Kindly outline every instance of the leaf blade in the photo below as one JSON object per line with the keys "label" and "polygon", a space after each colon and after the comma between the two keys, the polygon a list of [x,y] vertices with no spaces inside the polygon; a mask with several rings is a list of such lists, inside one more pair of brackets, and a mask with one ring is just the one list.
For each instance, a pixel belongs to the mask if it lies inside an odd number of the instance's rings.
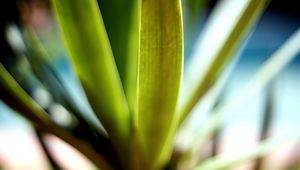
{"label": "leaf blade", "polygon": [[103,19],[111,45],[114,56],[119,73],[128,103],[131,112],[135,112],[135,107],[137,76],[138,44],[139,28],[139,14],[140,0],[111,0],[109,1],[98,1],[99,5],[103,18]]}
{"label": "leaf blade", "polygon": [[82,1],[78,0],[74,1],[70,0],[63,1],[53,0],[54,7],[61,29],[72,63],[88,97],[89,102],[111,137],[122,146],[124,146],[130,135],[130,116],[124,93],[122,87],[109,42],[96,0],[92,0]]}
{"label": "leaf blade", "polygon": [[[138,109],[137,122],[145,157],[149,165],[156,168],[162,166],[168,158],[169,154],[166,154],[168,149],[162,152],[159,151],[163,149],[166,142],[170,145],[172,145],[168,139],[172,129],[176,112],[177,100],[181,83],[183,58],[182,20],[181,13],[181,6],[180,1],[167,0],[163,1],[157,0],[154,2],[146,0],[142,0],[140,39],[140,50],[138,72],[138,96],[137,100],[138,104]],[[161,116],[158,121],[157,116]]]}

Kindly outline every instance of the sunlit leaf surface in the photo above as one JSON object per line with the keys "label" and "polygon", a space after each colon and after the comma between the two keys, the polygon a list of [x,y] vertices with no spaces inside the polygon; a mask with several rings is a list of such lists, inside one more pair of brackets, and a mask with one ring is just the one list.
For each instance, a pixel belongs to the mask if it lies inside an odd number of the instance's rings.
{"label": "sunlit leaf surface", "polygon": [[163,1],[159,0],[152,1],[146,0],[142,0],[141,13],[140,51],[138,73],[138,106],[137,124],[142,143],[144,155],[149,166],[157,168],[163,165],[167,161],[170,149],[164,147],[171,147],[170,137],[172,126],[174,126],[176,109],[182,74],[183,56],[182,27],[181,8],[179,0],[167,0]]}

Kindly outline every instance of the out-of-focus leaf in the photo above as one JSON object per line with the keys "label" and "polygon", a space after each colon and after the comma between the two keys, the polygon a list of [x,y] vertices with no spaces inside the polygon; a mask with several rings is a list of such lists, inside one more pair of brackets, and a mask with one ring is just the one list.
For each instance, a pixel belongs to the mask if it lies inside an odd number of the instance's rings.
{"label": "out-of-focus leaf", "polygon": [[194,143],[190,144],[189,148],[186,152],[186,156],[198,160],[197,156],[193,151],[198,147],[203,144],[204,141],[215,132],[215,131],[230,114],[233,109],[237,109],[240,107],[242,107],[249,98],[258,92],[275,76],[297,56],[300,52],[300,28],[283,44],[283,46],[275,52],[257,72],[241,91],[236,92],[235,96],[229,100],[227,100],[219,105],[214,111],[215,112],[211,118],[204,124],[202,128],[195,132]]}
{"label": "out-of-focus leaf", "polygon": [[[250,34],[247,39],[242,46],[238,51],[236,55],[223,71],[220,75],[218,79],[199,101],[199,104],[195,108],[188,116],[177,132],[175,140],[175,147],[173,153],[174,156],[180,157],[183,152],[187,149],[194,140],[195,136],[194,132],[202,128],[203,124],[199,121],[203,120],[203,116],[207,115],[208,112],[210,114],[217,104],[219,98],[220,99],[223,92],[230,76],[237,63],[238,63],[239,57],[243,51],[251,34]],[[203,148],[198,148],[197,152],[202,152],[199,150],[203,150]],[[185,167],[182,169],[190,169]],[[182,164],[181,164],[183,166],[187,166]]]}
{"label": "out-of-focus leaf", "polygon": [[182,74],[183,56],[182,18],[181,13],[181,5],[179,0],[158,0],[152,1],[146,0],[142,0],[141,13],[140,51],[139,59],[138,72],[137,119],[137,125],[141,141],[144,158],[149,169],[161,168],[169,158],[170,152],[172,144],[171,140],[173,136],[174,126],[176,119],[177,100],[180,87]]}
{"label": "out-of-focus leaf", "polygon": [[[266,139],[269,135],[271,131],[274,114],[274,100],[275,98],[274,93],[275,81],[270,81],[266,88],[265,100],[263,113],[262,116],[262,120],[260,124],[261,125],[259,133],[259,137],[258,141],[262,141]],[[253,169],[256,170],[262,170],[263,166],[264,158],[258,158],[254,163]]]}
{"label": "out-of-focus leaf", "polygon": [[110,162],[115,165],[119,164],[118,160],[116,159],[116,155],[113,151],[112,145],[103,129],[100,128],[91,121],[86,118],[84,113],[78,108],[76,103],[70,95],[68,90],[65,86],[54,67],[48,59],[49,58],[47,53],[44,49],[38,38],[30,28],[27,28],[26,33],[27,46],[26,55],[30,63],[32,70],[35,75],[51,94],[53,98],[53,102],[57,102],[67,109],[75,118],[76,123],[70,127],[68,127],[76,137],[87,140],[98,152],[105,156]]}
{"label": "out-of-focus leaf", "polygon": [[96,0],[66,0],[62,1],[58,0],[53,0],[54,7],[64,40],[67,49],[73,65],[86,93],[90,103],[93,109],[103,124],[109,135],[118,147],[117,148],[126,154],[124,150],[125,146],[128,144],[130,132],[130,116],[128,107],[114,59],[106,32]]}
{"label": "out-of-focus leaf", "polygon": [[[68,90],[65,86],[54,67],[48,59],[49,58],[47,53],[34,33],[29,29],[26,30],[27,49],[25,54],[29,61],[33,73],[46,88],[51,94],[55,101],[61,104],[68,110],[73,114],[74,114],[77,119],[79,119],[80,123],[91,126],[91,128],[97,128],[93,123],[88,121],[83,117],[84,115],[80,109],[77,106],[75,102],[71,96]],[[103,130],[101,132],[104,136],[105,132]],[[98,130],[101,130],[99,127]]]}
{"label": "out-of-focus leaf", "polygon": [[134,111],[136,95],[137,73],[138,44],[139,24],[139,6],[140,0],[113,0],[105,1],[98,0],[101,12],[105,26],[110,42],[116,63],[126,96],[131,111]]}
{"label": "out-of-focus leaf", "polygon": [[208,0],[182,0],[183,13],[184,37],[184,43],[185,51],[184,49],[185,58],[189,57],[199,34],[200,32],[200,27],[206,7],[208,6]]}
{"label": "out-of-focus leaf", "polygon": [[206,160],[194,169],[195,170],[218,170],[231,169],[243,163],[246,163],[264,155],[281,146],[293,144],[297,143],[300,139],[300,135],[298,134],[293,134],[295,135],[290,135],[286,136],[276,139],[268,139],[262,142],[257,146],[253,149],[247,153],[241,154],[235,157],[226,157],[226,155],[219,155]]}
{"label": "out-of-focus leaf", "polygon": [[96,152],[90,145],[83,141],[76,138],[64,129],[55,124],[39,105],[32,100],[26,93],[10,75],[3,66],[4,65],[0,64],[0,99],[4,101],[6,104],[19,113],[29,120],[36,126],[41,129],[48,132],[52,133],[62,139],[76,148],[81,152],[87,156],[91,161],[101,168],[111,170],[112,168],[103,157]]}
{"label": "out-of-focus leaf", "polygon": [[190,70],[187,71],[187,76],[189,76],[185,82],[184,86],[185,92],[187,95],[183,97],[180,109],[180,122],[181,124],[197,103],[215,83],[226,66],[234,55],[239,46],[241,41],[245,38],[251,28],[262,13],[267,0],[245,0],[241,1],[237,0],[224,0],[215,9],[203,32],[203,36],[199,42],[192,58],[189,66]]}
{"label": "out-of-focus leaf", "polygon": [[227,82],[230,77],[231,73],[236,65],[238,60],[237,59],[239,58],[235,58],[227,67],[220,76],[219,79],[209,90],[203,97],[200,101],[199,106],[189,114],[188,118],[185,121],[179,128],[176,135],[175,144],[175,151],[176,149],[178,153],[179,152],[186,150],[194,140],[195,135],[194,132],[196,130],[202,128],[203,123],[200,123],[199,120],[201,120],[204,114],[209,113],[211,114],[211,112],[213,109],[225,88],[225,86]]}

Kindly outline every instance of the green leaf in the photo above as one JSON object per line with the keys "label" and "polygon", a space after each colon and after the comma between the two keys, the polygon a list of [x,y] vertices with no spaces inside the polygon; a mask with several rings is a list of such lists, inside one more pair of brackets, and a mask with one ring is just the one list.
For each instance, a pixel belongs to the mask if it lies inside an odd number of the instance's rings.
{"label": "green leaf", "polygon": [[128,143],[130,134],[130,115],[128,107],[114,59],[110,45],[96,0],[63,0],[53,0],[54,7],[64,40],[67,49],[73,65],[93,109],[97,115],[115,144],[118,145],[117,149],[122,151]]}
{"label": "green leaf", "polygon": [[262,142],[252,150],[234,157],[226,157],[226,155],[219,155],[215,157],[210,158],[206,160],[202,163],[197,166],[194,170],[217,170],[232,169],[244,163],[246,163],[256,159],[282,146],[296,144],[300,139],[300,135],[298,134],[296,135],[289,135],[276,139],[267,139]]}
{"label": "green leaf", "polygon": [[99,4],[105,26],[111,45],[114,56],[127,99],[129,106],[131,111],[134,111],[135,107],[137,76],[138,45],[139,25],[139,6],[140,0],[116,0],[102,1],[98,0]]}
{"label": "green leaf", "polygon": [[[246,36],[251,28],[262,13],[267,0],[257,0],[239,1],[228,0],[226,1],[222,1],[216,8],[213,13],[211,18],[203,32],[203,36],[200,41],[194,56],[190,62],[189,68],[191,69],[186,72],[188,77],[184,87],[186,95],[182,100],[180,110],[180,124],[182,123],[197,103],[216,82],[227,65],[232,58],[239,47],[240,43]],[[201,67],[198,67],[200,63]]]}
{"label": "green leaf", "polygon": [[203,15],[208,5],[208,1],[206,0],[183,0],[182,3],[183,10],[184,40],[184,45],[185,49],[184,51],[185,57],[189,57],[193,48],[194,48],[195,42],[200,32],[200,24],[203,20]]}
{"label": "green leaf", "polygon": [[134,0],[133,9],[132,8],[133,11],[131,17],[131,26],[130,33],[129,31],[130,36],[127,43],[128,49],[127,59],[126,64],[127,62],[126,69],[126,74],[124,80],[124,88],[128,103],[130,109],[133,114],[136,114],[136,105],[137,85],[138,64],[139,43],[139,38],[140,20],[141,10],[140,12],[141,6],[141,0]]}
{"label": "green leaf", "polygon": [[177,102],[181,81],[183,65],[183,47],[182,26],[181,5],[179,0],[158,0],[152,1],[146,0],[142,0],[141,15],[140,42],[140,50],[138,70],[138,89],[137,102],[138,106],[137,113],[137,125],[147,166],[151,169],[161,168],[169,158],[171,148],[172,144],[171,140],[173,136],[174,126],[176,119],[176,112]]}
{"label": "green leaf", "polygon": [[107,170],[112,170],[112,168],[103,157],[96,152],[90,145],[83,141],[78,139],[73,136],[63,128],[55,124],[39,105],[33,101],[33,99],[29,96],[26,93],[4,68],[2,64],[0,64],[0,99],[2,100],[9,106],[29,120],[36,126],[42,130],[52,133],[58,137],[65,141],[77,149],[90,159],[94,163],[102,169]]}
{"label": "green leaf", "polygon": [[211,136],[215,131],[230,114],[234,112],[231,110],[233,110],[243,106],[252,96],[258,92],[265,86],[286,66],[300,53],[300,29],[298,29],[283,45],[281,48],[276,51],[254,75],[250,81],[246,84],[244,88],[236,93],[233,98],[222,103],[215,109],[212,117],[200,128],[194,133],[194,137],[188,148],[185,152],[184,160],[189,157],[194,159],[192,160],[191,159],[188,161],[198,162],[193,160],[199,160],[195,152],[199,146],[202,146],[205,140]]}

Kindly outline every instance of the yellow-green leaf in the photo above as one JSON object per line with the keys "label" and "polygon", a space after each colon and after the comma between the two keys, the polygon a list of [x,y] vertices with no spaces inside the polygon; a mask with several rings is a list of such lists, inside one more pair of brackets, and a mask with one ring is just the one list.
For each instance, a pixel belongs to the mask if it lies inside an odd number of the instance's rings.
{"label": "yellow-green leaf", "polygon": [[98,0],[101,12],[105,26],[111,45],[114,56],[118,70],[127,99],[129,107],[132,112],[135,110],[136,88],[137,70],[138,46],[139,22],[139,5],[140,0],[114,0],[104,1]]}
{"label": "yellow-green leaf", "polygon": [[138,71],[137,118],[137,125],[142,145],[142,148],[147,166],[151,169],[161,167],[169,157],[170,148],[164,146],[172,146],[171,140],[173,128],[175,121],[177,102],[181,82],[183,59],[183,49],[182,26],[181,5],[179,0],[142,0],[141,9],[140,47]]}
{"label": "yellow-green leaf", "polygon": [[71,59],[73,65],[93,109],[106,129],[108,133],[120,150],[124,148],[129,139],[130,131],[130,115],[125,96],[123,90],[110,45],[96,0],[53,0],[54,7],[68,53]]}

